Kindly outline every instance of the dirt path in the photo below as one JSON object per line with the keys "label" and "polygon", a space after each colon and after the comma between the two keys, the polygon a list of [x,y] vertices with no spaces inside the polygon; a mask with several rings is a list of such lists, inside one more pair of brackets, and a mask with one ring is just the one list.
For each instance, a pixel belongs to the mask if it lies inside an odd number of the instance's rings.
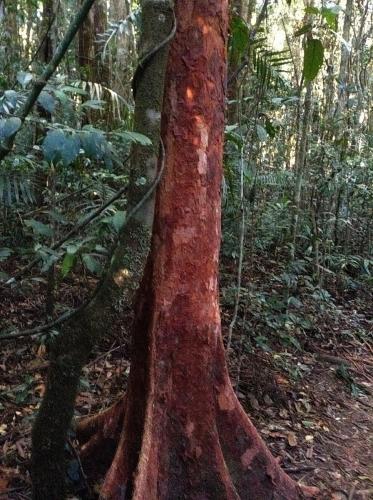
{"label": "dirt path", "polygon": [[[276,455],[281,457],[284,467],[295,477],[304,483],[321,487],[323,499],[373,499],[373,397],[365,395],[354,397],[344,381],[336,377],[337,367],[311,357],[302,356],[298,362],[310,368],[305,381],[293,384],[282,374],[278,372],[275,377],[276,382],[267,388],[267,393],[263,393],[263,389],[259,389],[260,395],[251,393],[240,393],[242,401],[266,440]],[[240,387],[245,386],[244,375]],[[260,372],[263,381],[263,367]],[[251,387],[255,389],[255,384],[251,383]],[[371,369],[369,377],[373,376]]]}
{"label": "dirt path", "polygon": [[[275,454],[280,457],[283,464],[290,474],[305,484],[318,486],[322,492],[320,498],[338,500],[367,500],[373,498],[373,358],[371,345],[372,323],[361,314],[360,329],[365,335],[362,342],[350,337],[347,342],[341,340],[338,346],[329,352],[321,349],[323,342],[309,344],[309,353],[292,353],[288,352],[264,353],[259,351],[242,359],[240,372],[238,394],[243,404]],[[232,378],[237,381],[237,366],[232,365]]]}

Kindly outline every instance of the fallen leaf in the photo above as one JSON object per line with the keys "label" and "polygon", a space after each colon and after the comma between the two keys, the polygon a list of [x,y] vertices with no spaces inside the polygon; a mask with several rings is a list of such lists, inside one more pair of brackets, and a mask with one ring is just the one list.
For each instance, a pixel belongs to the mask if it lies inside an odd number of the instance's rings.
{"label": "fallen leaf", "polygon": [[287,438],[288,444],[292,447],[298,446],[297,445],[298,443],[296,435],[294,432],[290,432],[287,434]]}
{"label": "fallen leaf", "polygon": [[264,398],[264,402],[269,406],[273,405],[273,402],[271,398],[267,395],[265,395]]}
{"label": "fallen leaf", "polygon": [[43,383],[36,386],[35,391],[39,398],[43,397],[43,396],[45,392],[45,386]]}
{"label": "fallen leaf", "polygon": [[16,442],[16,446],[17,450],[19,456],[24,459],[26,458],[26,454],[24,448],[25,444],[24,440],[19,440]]}
{"label": "fallen leaf", "polygon": [[253,394],[248,394],[248,398],[253,409],[258,410],[260,409],[260,405],[259,405],[258,401]]}
{"label": "fallen leaf", "polygon": [[41,358],[45,355],[46,351],[46,345],[44,344],[40,344],[40,345],[37,351],[37,357]]}
{"label": "fallen leaf", "polygon": [[290,382],[285,378],[281,375],[277,374],[276,373],[274,377],[276,382],[280,385],[284,385],[289,386],[290,384]]}
{"label": "fallen leaf", "polygon": [[0,494],[3,493],[5,493],[8,488],[9,482],[9,480],[8,479],[2,478],[0,476]]}

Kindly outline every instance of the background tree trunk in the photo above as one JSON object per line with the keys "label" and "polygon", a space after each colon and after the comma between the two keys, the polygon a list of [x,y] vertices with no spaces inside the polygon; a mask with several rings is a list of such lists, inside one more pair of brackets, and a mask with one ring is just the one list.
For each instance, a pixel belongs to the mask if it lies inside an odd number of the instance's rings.
{"label": "background tree trunk", "polygon": [[[130,78],[130,73],[132,73],[132,68],[131,61],[133,60],[135,52],[135,33],[132,25],[129,21],[127,24],[127,29],[119,35],[113,48],[112,57],[113,62],[111,72],[111,82],[110,84],[111,88],[127,99],[129,98],[128,94],[128,85],[126,84]],[[112,22],[117,23],[126,19],[129,15],[131,11],[131,6],[129,0],[111,0],[110,9],[110,17]]]}
{"label": "background tree trunk", "polygon": [[[240,65],[242,61],[240,60],[234,60],[230,57],[228,76],[229,74],[228,92],[227,92],[229,101],[230,101],[228,109],[228,124],[234,124],[238,122],[239,114],[239,106],[241,79],[239,74],[237,74]],[[231,15],[240,15],[248,24],[250,27],[253,14],[255,12],[256,0],[252,0],[248,3],[244,0],[234,0],[231,4]]]}
{"label": "background tree trunk", "polygon": [[54,0],[45,0],[43,7],[42,32],[43,39],[42,44],[40,50],[40,55],[39,57],[42,62],[47,64],[51,59],[53,55],[54,51],[54,43],[52,30],[52,26],[54,19],[55,14],[54,11]]}
{"label": "background tree trunk", "polygon": [[[74,405],[81,368],[86,362],[93,346],[103,332],[107,332],[107,325],[112,323],[112,315],[117,314],[116,305],[119,296],[125,296],[125,302],[129,304],[149,247],[149,230],[138,221],[127,226],[119,234],[119,242],[112,257],[107,273],[92,302],[64,325],[56,343],[52,347],[51,362],[45,395],[33,429],[33,446],[32,469],[34,496],[39,499],[58,500],[64,499],[65,489],[64,479],[65,473],[64,452],[67,432],[73,415]],[[145,185],[136,185],[135,180],[146,175],[150,167],[154,173],[157,160],[165,70],[168,51],[167,47],[162,47],[148,63],[137,80],[135,115],[134,129],[148,136],[152,141],[152,147],[142,148],[136,146],[133,152],[132,179],[134,188],[129,194],[129,212],[149,188],[149,182]],[[143,28],[142,32],[143,44],[149,50],[160,43],[171,32],[173,24],[173,15],[169,4],[152,0],[145,0],[143,7]]]}
{"label": "background tree trunk", "polygon": [[96,0],[87,18],[79,31],[78,42],[78,62],[82,79],[92,82],[104,84],[108,84],[108,77],[107,66],[102,63],[101,55],[102,47],[98,42],[98,35],[105,32],[107,24],[107,12],[106,1],[102,0]]}

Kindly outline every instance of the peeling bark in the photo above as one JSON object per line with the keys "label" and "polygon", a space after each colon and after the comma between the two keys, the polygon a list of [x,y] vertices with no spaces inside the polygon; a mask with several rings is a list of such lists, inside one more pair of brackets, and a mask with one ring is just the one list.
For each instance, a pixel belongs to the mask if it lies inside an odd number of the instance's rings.
{"label": "peeling bark", "polygon": [[133,331],[133,356],[126,400],[126,409],[122,431],[114,459],[106,476],[101,492],[101,499],[163,500],[179,499],[300,499],[303,495],[301,488],[285,474],[262,440],[237,400],[229,379],[222,340],[218,293],[218,262],[220,239],[220,219],[226,61],[226,47],[228,6],[226,0],[213,1],[203,0],[184,2],[180,0],[175,3],[178,29],[171,47],[167,73],[162,133],[166,151],[165,173],[157,195],[151,250],[138,296]]}

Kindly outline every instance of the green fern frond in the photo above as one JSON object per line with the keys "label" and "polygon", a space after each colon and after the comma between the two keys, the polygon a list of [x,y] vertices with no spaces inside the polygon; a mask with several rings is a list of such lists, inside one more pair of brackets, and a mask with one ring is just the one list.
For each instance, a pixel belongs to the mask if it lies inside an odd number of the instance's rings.
{"label": "green fern frond", "polygon": [[10,207],[20,204],[29,205],[36,204],[35,189],[37,182],[36,173],[12,172],[9,172],[0,174],[0,204]]}

